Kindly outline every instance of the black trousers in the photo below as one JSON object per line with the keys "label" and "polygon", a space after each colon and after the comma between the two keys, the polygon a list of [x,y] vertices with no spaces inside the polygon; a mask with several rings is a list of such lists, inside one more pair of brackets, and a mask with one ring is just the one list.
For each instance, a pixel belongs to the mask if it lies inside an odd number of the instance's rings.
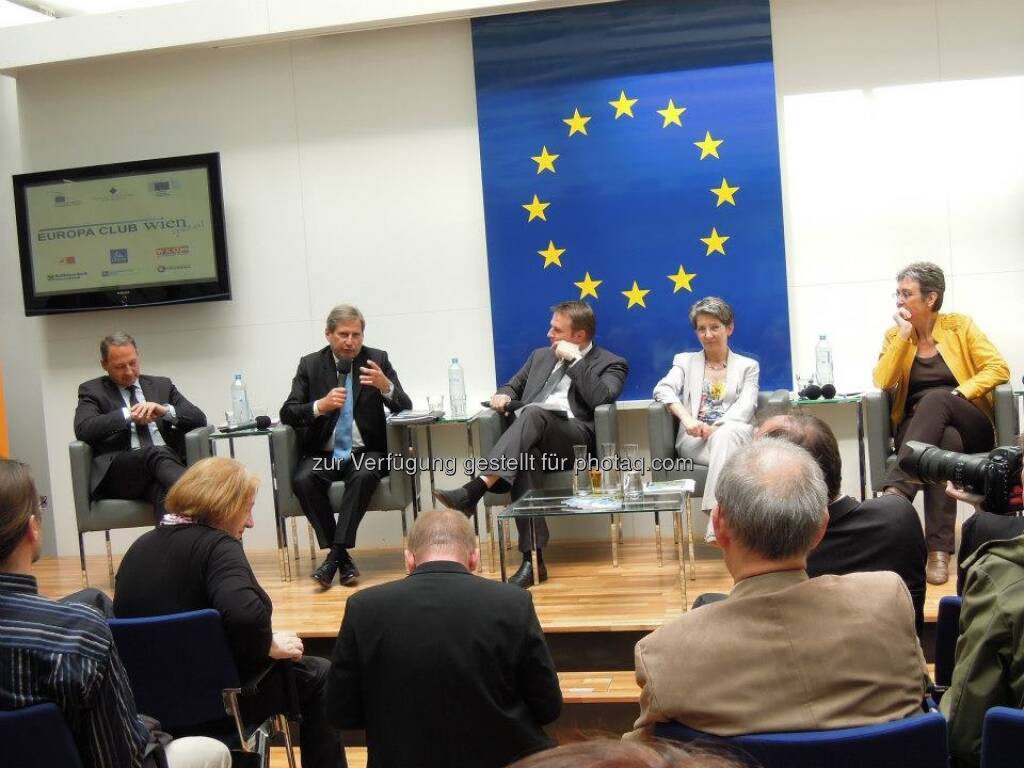
{"label": "black trousers", "polygon": [[174,450],[166,446],[148,446],[140,449],[117,452],[94,495],[98,498],[141,499],[153,504],[157,522],[165,512],[163,503],[168,490],[186,472],[185,464]]}
{"label": "black trousers", "polygon": [[[515,418],[498,440],[486,459],[498,466],[495,471],[485,473],[498,476],[510,484],[512,500],[520,498],[530,489],[536,487],[545,469],[572,469],[574,457],[573,445],[587,445],[589,451],[593,452],[595,443],[594,430],[590,425],[577,419],[569,419],[563,414],[536,407],[527,407],[520,410]],[[533,549],[529,519],[520,518],[516,520],[519,537],[519,550],[525,553]],[[536,548],[543,549],[549,541],[549,531],[545,518],[535,519]],[[513,461],[519,462],[520,466],[512,468]]]}
{"label": "black trousers", "polygon": [[[992,423],[983,412],[969,401],[951,394],[946,389],[936,389],[926,393],[918,403],[912,416],[904,420],[897,429],[896,440],[897,451],[908,441],[918,441],[960,453],[977,453],[991,450],[994,446],[994,431]],[[955,548],[955,531],[956,501],[945,494],[945,483],[924,485],[925,534],[928,551],[953,553]],[[912,500],[922,485],[909,478],[897,465],[889,473],[885,484],[895,488]]]}
{"label": "black trousers", "polygon": [[[384,453],[372,451],[356,451],[350,459],[342,463],[335,462],[331,453],[323,453],[304,457],[300,462],[293,481],[294,489],[304,513],[314,528],[320,548],[326,549],[337,543],[349,549],[355,547],[357,530],[375,490],[387,472],[382,466]],[[336,523],[328,492],[331,484],[337,481],[344,482],[345,487]],[[363,465],[361,461],[367,461],[370,466]]]}
{"label": "black trousers", "polygon": [[[343,768],[347,765],[338,730],[329,723],[326,716],[326,685],[331,663],[326,659],[313,656],[306,656],[292,664],[293,676],[296,686],[302,720],[299,729],[300,735],[301,765],[305,768]],[[281,690],[270,677],[277,673],[273,672],[260,686],[270,692],[265,698],[245,701],[242,706],[243,717],[248,721],[261,720],[281,710],[277,693]]]}

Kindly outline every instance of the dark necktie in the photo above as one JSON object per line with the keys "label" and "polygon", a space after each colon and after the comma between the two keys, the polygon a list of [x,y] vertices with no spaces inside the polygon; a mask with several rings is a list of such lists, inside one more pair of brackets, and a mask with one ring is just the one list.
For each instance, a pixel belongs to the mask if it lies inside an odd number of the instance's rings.
{"label": "dark necktie", "polygon": [[[142,425],[133,423],[138,437],[140,449],[152,446],[153,442],[148,424]],[[129,393],[129,402],[131,407],[140,403],[136,395],[136,387],[139,385],[133,385],[127,388]]]}
{"label": "dark necktie", "polygon": [[537,397],[533,402],[538,403],[544,403],[555,389],[565,374],[567,366],[560,360],[558,360]]}

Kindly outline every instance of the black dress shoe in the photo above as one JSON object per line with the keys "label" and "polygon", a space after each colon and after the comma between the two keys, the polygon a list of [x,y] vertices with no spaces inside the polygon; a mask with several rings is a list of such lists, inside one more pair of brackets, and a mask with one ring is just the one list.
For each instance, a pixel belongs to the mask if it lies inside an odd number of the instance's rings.
{"label": "black dress shoe", "polygon": [[[508,580],[508,582],[517,586],[524,588],[528,588],[533,586],[533,565],[531,559],[525,558],[518,569]],[[539,581],[543,582],[547,580],[547,573],[546,566],[542,560],[538,562],[539,568]]]}
{"label": "black dress shoe", "polygon": [[334,577],[339,567],[338,562],[332,558],[326,558],[322,564],[311,573],[311,578],[316,581],[325,590],[331,587]]}
{"label": "black dress shoe", "polygon": [[469,492],[463,487],[450,490],[435,490],[433,493],[434,500],[445,508],[462,512],[468,516],[475,514],[476,508],[476,504],[471,498]]}
{"label": "black dress shoe", "polygon": [[347,561],[339,564],[338,577],[340,584],[346,586],[353,586],[358,580],[360,573],[353,560],[349,559]]}

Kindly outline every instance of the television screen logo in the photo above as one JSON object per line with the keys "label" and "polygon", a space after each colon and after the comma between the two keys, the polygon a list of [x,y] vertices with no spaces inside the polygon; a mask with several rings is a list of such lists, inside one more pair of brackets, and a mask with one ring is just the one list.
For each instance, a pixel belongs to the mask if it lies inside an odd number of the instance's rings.
{"label": "television screen logo", "polygon": [[57,260],[58,264],[76,264],[76,256],[71,256],[66,256]]}
{"label": "television screen logo", "polygon": [[190,247],[187,245],[160,247],[155,249],[155,256],[159,258],[164,257],[179,256],[188,255],[190,252]]}
{"label": "television screen logo", "polygon": [[128,249],[110,249],[110,264],[123,264],[128,263]]}
{"label": "television screen logo", "polygon": [[178,186],[174,180],[170,179],[160,179],[149,184],[149,191],[156,196],[166,196],[171,194],[174,189]]}

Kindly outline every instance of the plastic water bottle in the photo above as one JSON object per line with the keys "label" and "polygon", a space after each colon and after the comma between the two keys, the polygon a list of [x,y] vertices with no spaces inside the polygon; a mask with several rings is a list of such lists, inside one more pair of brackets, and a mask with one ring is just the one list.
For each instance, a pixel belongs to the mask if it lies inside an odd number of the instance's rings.
{"label": "plastic water bottle", "polygon": [[449,392],[452,418],[464,418],[466,414],[466,396],[464,380],[464,372],[458,361],[458,358],[452,358],[451,365],[448,370]]}
{"label": "plastic water bottle", "polygon": [[231,388],[231,397],[232,409],[231,411],[235,424],[243,424],[252,420],[252,416],[248,400],[246,388],[243,381],[241,373],[235,373]]}
{"label": "plastic water bottle", "polygon": [[822,386],[828,384],[834,384],[832,350],[825,334],[821,334],[815,348],[816,372],[817,385]]}

